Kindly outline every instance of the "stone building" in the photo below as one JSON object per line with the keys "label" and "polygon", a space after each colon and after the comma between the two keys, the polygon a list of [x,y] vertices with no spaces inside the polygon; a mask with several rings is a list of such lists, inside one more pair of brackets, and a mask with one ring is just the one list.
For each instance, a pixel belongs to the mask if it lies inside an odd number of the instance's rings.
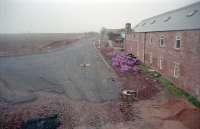
{"label": "stone building", "polygon": [[191,5],[167,12],[163,14],[146,19],[142,21],[134,27],[133,32],[126,34],[125,41],[125,46],[126,51],[132,53],[138,57],[142,61],[146,64],[159,71],[163,75],[174,83],[181,88],[187,91],[193,95],[200,100],[200,1]]}

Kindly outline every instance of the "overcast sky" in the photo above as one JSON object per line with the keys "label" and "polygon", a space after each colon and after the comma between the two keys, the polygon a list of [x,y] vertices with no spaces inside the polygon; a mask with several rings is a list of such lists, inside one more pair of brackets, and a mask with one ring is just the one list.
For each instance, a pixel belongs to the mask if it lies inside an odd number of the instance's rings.
{"label": "overcast sky", "polygon": [[77,32],[100,31],[101,27],[112,28],[122,28],[126,22],[130,22],[133,26],[142,20],[149,17],[187,5],[196,2],[200,0],[0,0],[0,33],[62,33]]}

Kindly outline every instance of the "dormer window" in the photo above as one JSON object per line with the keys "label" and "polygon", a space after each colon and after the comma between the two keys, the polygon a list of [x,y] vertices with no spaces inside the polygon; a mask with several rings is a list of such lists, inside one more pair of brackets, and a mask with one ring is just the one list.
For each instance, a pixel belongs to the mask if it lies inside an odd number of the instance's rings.
{"label": "dormer window", "polygon": [[171,16],[170,16],[166,18],[165,17],[164,22],[165,22],[169,21],[171,18]]}
{"label": "dormer window", "polygon": [[198,10],[194,10],[190,12],[185,16],[190,17],[194,15],[198,12]]}
{"label": "dormer window", "polygon": [[143,26],[147,23],[143,23],[142,26]]}
{"label": "dormer window", "polygon": [[135,26],[136,28],[139,27],[139,24]]}
{"label": "dormer window", "polygon": [[152,23],[150,24],[154,24],[156,21],[156,20],[154,20],[150,22]]}

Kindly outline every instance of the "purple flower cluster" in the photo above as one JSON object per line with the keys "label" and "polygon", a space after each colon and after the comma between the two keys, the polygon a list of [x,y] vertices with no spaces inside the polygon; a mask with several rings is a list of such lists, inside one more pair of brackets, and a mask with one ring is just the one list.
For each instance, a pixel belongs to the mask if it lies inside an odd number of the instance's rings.
{"label": "purple flower cluster", "polygon": [[112,58],[112,65],[119,68],[120,70],[120,72],[138,72],[139,68],[136,66],[140,64],[140,62],[135,56],[131,54],[121,53],[116,53],[118,54],[114,54]]}

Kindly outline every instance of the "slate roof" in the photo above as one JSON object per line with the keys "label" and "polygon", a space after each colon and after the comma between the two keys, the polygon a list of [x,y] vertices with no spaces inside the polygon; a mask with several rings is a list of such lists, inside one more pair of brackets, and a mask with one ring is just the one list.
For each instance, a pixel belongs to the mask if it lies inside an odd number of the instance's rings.
{"label": "slate roof", "polygon": [[144,20],[135,26],[134,29],[135,32],[149,32],[162,31],[166,31],[185,30],[193,30],[200,29],[200,2],[198,2],[181,8],[164,13],[150,18]]}

